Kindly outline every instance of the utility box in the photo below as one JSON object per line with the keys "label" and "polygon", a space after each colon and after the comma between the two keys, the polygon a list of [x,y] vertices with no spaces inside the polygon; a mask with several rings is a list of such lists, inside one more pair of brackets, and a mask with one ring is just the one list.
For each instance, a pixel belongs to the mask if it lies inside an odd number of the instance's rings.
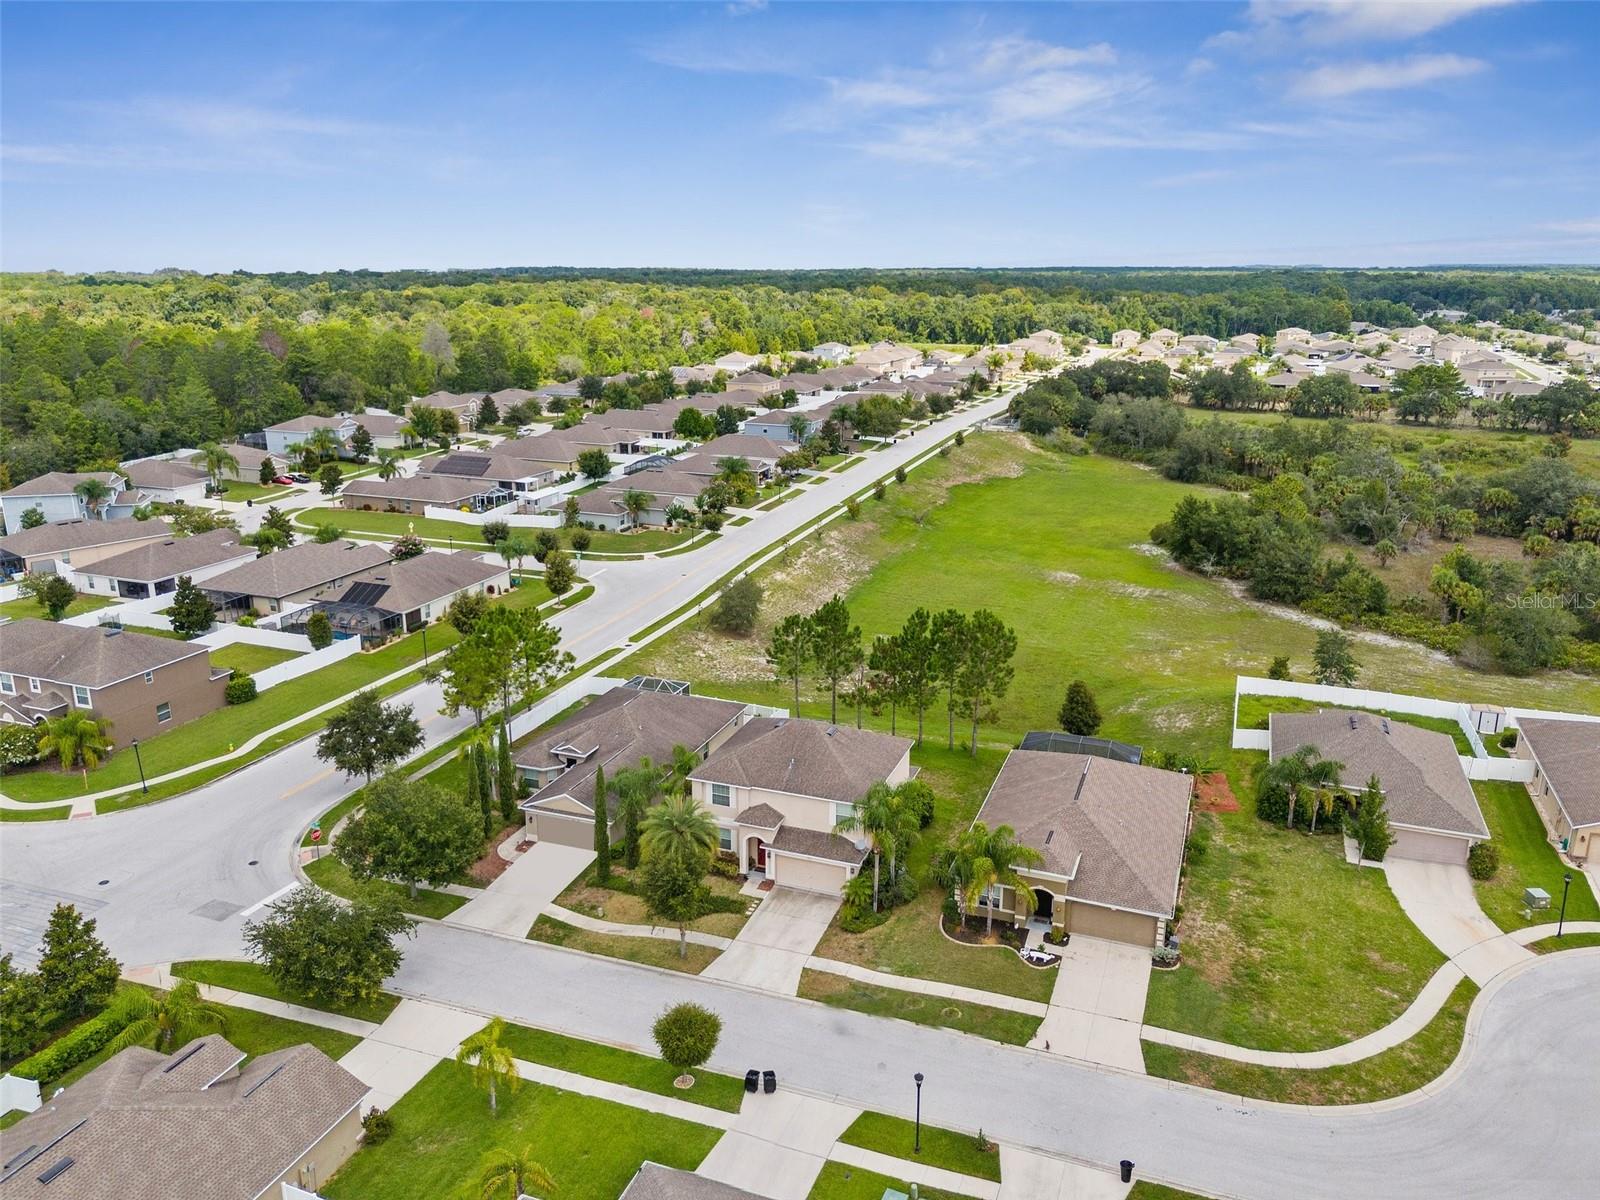
{"label": "utility box", "polygon": [[1531,910],[1546,910],[1550,908],[1551,900],[1549,893],[1542,888],[1536,887],[1529,887],[1524,889],[1524,906]]}

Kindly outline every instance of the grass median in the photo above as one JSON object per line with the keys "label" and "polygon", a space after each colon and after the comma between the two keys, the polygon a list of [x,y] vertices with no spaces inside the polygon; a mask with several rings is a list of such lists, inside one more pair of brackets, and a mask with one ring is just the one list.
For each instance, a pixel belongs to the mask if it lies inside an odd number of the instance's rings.
{"label": "grass median", "polygon": [[578,951],[696,975],[718,957],[720,950],[689,942],[685,956],[680,956],[676,934],[670,939],[654,937],[632,937],[624,935],[591,932],[541,914],[527,934],[528,939]]}
{"label": "grass median", "polygon": [[314,1008],[380,1025],[399,1003],[399,997],[385,993],[373,1000],[339,1005],[308,999],[282,987],[258,963],[238,960],[190,960],[173,963],[171,968],[173,975],[220,988],[243,992],[309,1008]]}
{"label": "grass median", "polygon": [[798,993],[800,997],[870,1015],[896,1018],[928,1026],[953,1029],[1013,1045],[1025,1045],[1036,1035],[1042,1018],[1000,1008],[916,992],[869,985],[839,975],[807,969],[803,971]]}
{"label": "grass median", "polygon": [[678,1071],[663,1060],[625,1049],[518,1025],[507,1025],[503,1042],[519,1059],[728,1112],[738,1112],[744,1095],[742,1080],[702,1069],[693,1072],[694,1086],[680,1090],[673,1085]]}
{"label": "grass median", "polygon": [[868,1111],[861,1114],[839,1138],[843,1143],[965,1175],[997,1182],[1001,1181],[1001,1162],[997,1147],[987,1141],[980,1149],[976,1135],[961,1133],[923,1124],[920,1128],[920,1152],[916,1151],[917,1129],[913,1122],[886,1114]]}

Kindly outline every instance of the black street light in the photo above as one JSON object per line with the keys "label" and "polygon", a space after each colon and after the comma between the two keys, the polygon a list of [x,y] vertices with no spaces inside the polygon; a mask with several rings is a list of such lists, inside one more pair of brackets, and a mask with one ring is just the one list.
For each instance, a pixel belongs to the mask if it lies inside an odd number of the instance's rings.
{"label": "black street light", "polygon": [[428,666],[428,651],[426,631],[428,626],[424,623],[421,627],[422,645],[424,652],[424,665]]}
{"label": "black street light", "polygon": [[922,1086],[924,1079],[923,1073],[917,1072],[914,1076],[916,1088],[916,1109],[914,1153],[920,1154],[920,1101]]}
{"label": "black street light", "polygon": [[140,752],[138,738],[133,738],[132,744],[135,754],[139,772],[142,792],[146,794],[149,792],[142,765],[142,756]]}
{"label": "black street light", "polygon": [[1568,894],[1572,880],[1572,873],[1569,871],[1564,873],[1564,882],[1563,895],[1560,913],[1558,920],[1558,928],[1557,939],[1561,936],[1564,920]]}

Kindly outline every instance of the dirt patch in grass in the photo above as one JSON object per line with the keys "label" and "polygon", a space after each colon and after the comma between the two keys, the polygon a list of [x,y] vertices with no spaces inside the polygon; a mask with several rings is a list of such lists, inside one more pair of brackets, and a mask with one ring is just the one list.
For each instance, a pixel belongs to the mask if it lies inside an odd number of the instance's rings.
{"label": "dirt patch in grass", "polygon": [[1240,805],[1224,772],[1212,772],[1198,776],[1196,783],[1196,810],[1202,812],[1226,812],[1230,813],[1239,811]]}
{"label": "dirt patch in grass", "polygon": [[492,845],[468,871],[472,884],[486,886],[495,881],[512,863],[501,855],[499,848],[509,843],[514,844],[524,836],[526,831],[524,825],[519,822],[510,826],[502,836],[497,836]]}

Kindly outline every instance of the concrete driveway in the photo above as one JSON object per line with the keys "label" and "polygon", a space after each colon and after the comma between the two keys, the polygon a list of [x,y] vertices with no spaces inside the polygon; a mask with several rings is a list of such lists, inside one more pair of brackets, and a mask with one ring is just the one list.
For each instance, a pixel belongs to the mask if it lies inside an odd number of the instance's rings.
{"label": "concrete driveway", "polygon": [[1076,934],[1062,950],[1062,962],[1045,1019],[1030,1046],[1054,1053],[1143,1073],[1140,1036],[1151,965],[1150,949]]}
{"label": "concrete driveway", "polygon": [[446,923],[521,937],[525,936],[545,906],[553,901],[595,858],[593,850],[565,846],[550,842],[539,842],[523,854],[478,896],[445,918]]}
{"label": "concrete driveway", "polygon": [[363,1104],[363,1111],[375,1106],[388,1109],[445,1057],[453,1057],[460,1043],[486,1025],[485,1017],[446,1006],[413,999],[403,999],[380,1027],[342,1057],[339,1063],[372,1089]]}
{"label": "concrete driveway", "polygon": [[731,1129],[718,1141],[696,1171],[700,1175],[777,1200],[805,1200],[836,1141],[862,1110],[821,1098],[781,1090],[775,1093],[747,1096]]}
{"label": "concrete driveway", "polygon": [[1383,863],[1390,887],[1406,914],[1430,940],[1480,987],[1507,968],[1529,960],[1533,954],[1497,927],[1480,909],[1465,866],[1394,859]]}
{"label": "concrete driveway", "polygon": [[804,965],[821,939],[840,904],[840,898],[775,887],[762,902],[729,948],[701,973],[704,977],[743,984],[788,995],[796,994]]}

